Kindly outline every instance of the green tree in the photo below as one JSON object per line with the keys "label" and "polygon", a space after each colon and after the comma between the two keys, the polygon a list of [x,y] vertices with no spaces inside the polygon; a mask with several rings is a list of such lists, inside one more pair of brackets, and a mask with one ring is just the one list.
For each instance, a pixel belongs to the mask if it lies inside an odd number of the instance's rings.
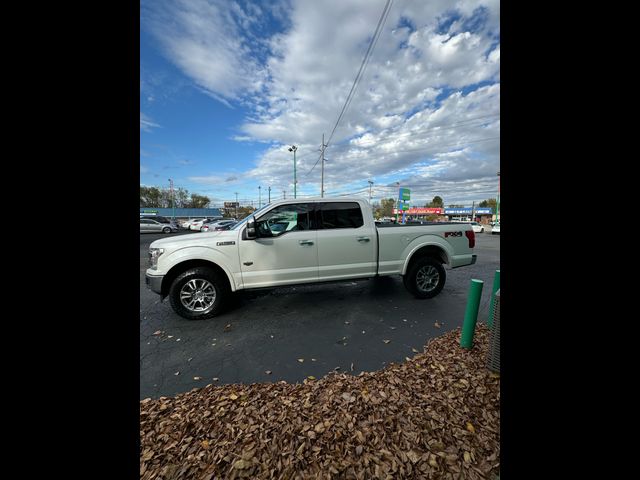
{"label": "green tree", "polygon": [[201,195],[193,193],[192,192],[190,200],[188,203],[188,207],[186,208],[205,208],[209,205],[210,201],[208,197]]}
{"label": "green tree", "polygon": [[243,219],[253,213],[256,209],[252,207],[248,206],[238,206],[238,215],[237,220]]}
{"label": "green tree", "polygon": [[381,200],[381,205],[378,210],[377,213],[378,218],[385,217],[391,217],[393,214],[393,209],[396,203],[395,199],[391,198]]}
{"label": "green tree", "polygon": [[442,198],[439,196],[435,196],[432,200],[431,202],[427,202],[424,206],[428,208],[434,208],[438,207],[440,208],[444,207],[444,203]]}
{"label": "green tree", "polygon": [[152,187],[140,186],[140,207],[160,208],[162,205],[162,193],[160,189],[156,187]]}
{"label": "green tree", "polygon": [[488,207],[492,208],[492,212],[496,212],[497,202],[495,198],[491,198],[489,199],[483,200],[483,201],[479,203],[479,207]]}
{"label": "green tree", "polygon": [[175,204],[176,208],[185,208],[189,200],[189,191],[181,187],[180,187],[176,190],[174,190]]}

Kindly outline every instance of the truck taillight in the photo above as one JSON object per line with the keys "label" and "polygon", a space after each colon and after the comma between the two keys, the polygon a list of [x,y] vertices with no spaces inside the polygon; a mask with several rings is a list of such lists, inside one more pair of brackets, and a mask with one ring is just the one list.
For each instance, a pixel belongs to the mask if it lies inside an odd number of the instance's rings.
{"label": "truck taillight", "polygon": [[469,243],[469,248],[474,248],[475,244],[475,234],[472,228],[471,230],[465,231],[465,234],[468,239]]}

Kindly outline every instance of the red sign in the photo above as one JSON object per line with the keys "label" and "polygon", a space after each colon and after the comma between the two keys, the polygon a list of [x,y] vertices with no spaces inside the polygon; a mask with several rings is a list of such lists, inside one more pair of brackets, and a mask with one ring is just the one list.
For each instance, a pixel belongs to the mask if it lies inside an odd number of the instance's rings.
{"label": "red sign", "polygon": [[[408,210],[404,212],[409,215],[416,214],[436,214],[440,215],[444,214],[444,208],[419,207],[413,207]],[[393,209],[393,214],[398,213],[396,208]]]}

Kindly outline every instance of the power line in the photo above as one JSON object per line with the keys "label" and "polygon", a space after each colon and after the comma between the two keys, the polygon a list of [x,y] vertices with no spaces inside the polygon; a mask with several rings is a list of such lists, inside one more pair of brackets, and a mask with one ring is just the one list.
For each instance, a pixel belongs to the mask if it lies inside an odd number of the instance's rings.
{"label": "power line", "polygon": [[[356,90],[358,85],[362,79],[362,75],[370,57],[389,12],[391,4],[393,0],[387,0],[373,36],[361,64],[353,84],[336,122],[329,137],[329,139],[323,148],[323,152],[330,143],[333,136]],[[320,160],[321,156],[311,169],[306,175],[310,174]]]}

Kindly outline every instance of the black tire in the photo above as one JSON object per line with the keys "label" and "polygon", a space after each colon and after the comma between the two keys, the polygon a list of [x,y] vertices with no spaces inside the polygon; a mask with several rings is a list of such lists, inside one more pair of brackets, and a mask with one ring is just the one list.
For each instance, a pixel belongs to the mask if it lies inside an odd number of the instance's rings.
{"label": "black tire", "polygon": [[484,233],[484,228],[482,228],[480,233]]}
{"label": "black tire", "polygon": [[[417,298],[421,299],[432,298],[439,294],[446,282],[446,272],[440,261],[432,257],[424,257],[412,263],[403,279],[404,284],[408,291]],[[435,286],[431,285],[425,285],[433,282],[435,280]],[[418,276],[419,272],[421,276],[420,282]],[[429,279],[425,281],[425,277]]]}
{"label": "black tire", "polygon": [[168,234],[166,233],[171,233],[171,228],[167,227],[164,227],[162,231],[163,233]]}
{"label": "black tire", "polygon": [[[220,274],[211,268],[203,267],[197,267],[188,270],[179,275],[173,282],[170,288],[169,293],[170,304],[176,313],[186,319],[191,320],[202,320],[214,317],[220,313],[229,295],[229,287],[226,278],[221,278]],[[202,301],[195,300],[194,309],[191,309],[184,305],[180,297],[182,292],[186,295],[188,292],[193,290],[192,285],[207,285],[208,292],[215,291],[214,299],[212,305],[203,305]],[[195,308],[202,308],[202,310],[196,312]],[[189,298],[185,298],[185,302],[189,302]]]}

